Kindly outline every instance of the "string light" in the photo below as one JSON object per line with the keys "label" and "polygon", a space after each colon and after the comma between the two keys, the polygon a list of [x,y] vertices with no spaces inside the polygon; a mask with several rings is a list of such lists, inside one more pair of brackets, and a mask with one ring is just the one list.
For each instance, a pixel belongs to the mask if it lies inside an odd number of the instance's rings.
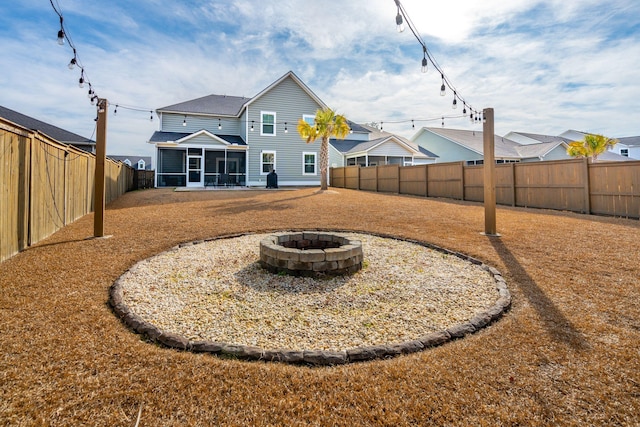
{"label": "string light", "polygon": [[288,133],[287,122],[284,122],[284,132],[287,133]]}
{"label": "string light", "polygon": [[253,133],[254,129],[254,122],[252,119],[251,124],[251,126],[250,131],[252,131]]}
{"label": "string light", "polygon": [[218,130],[221,130],[222,128],[221,123],[221,119],[219,119],[218,128]]}
{"label": "string light", "polygon": [[118,114],[117,113],[118,104],[116,104],[114,111],[114,115]]}
{"label": "string light", "polygon": [[186,127],[187,123],[186,122],[186,117],[187,117],[185,114],[182,125],[184,127]]}
{"label": "string light", "polygon": [[84,88],[85,83],[89,85],[89,90],[88,97],[92,105],[95,105],[99,98],[93,89],[91,84],[87,76],[86,71],[80,60],[77,49],[69,35],[69,31],[65,29],[64,18],[60,10],[56,6],[52,0],[50,0],[51,6],[59,18],[60,24],[60,28],[57,34],[57,43],[60,45],[64,45],[65,40],[66,40],[73,53],[73,57],[68,64],[68,68],[73,71],[77,66],[80,70],[80,76],[78,80],[78,85],[80,88]]}
{"label": "string light", "polygon": [[396,27],[398,32],[400,33],[404,31],[405,29],[403,21],[403,19],[400,8],[399,0],[395,0],[395,2],[397,6]]}
{"label": "string light", "polygon": [[150,121],[153,121],[153,111],[150,111]]}
{"label": "string light", "polygon": [[399,32],[400,30],[400,24],[404,28],[404,24],[405,22],[416,39],[421,45],[423,52],[422,66],[421,69],[423,73],[427,71],[428,62],[430,62],[437,71],[440,72],[442,81],[440,89],[441,96],[445,96],[447,87],[454,92],[454,96],[452,108],[457,108],[457,103],[459,99],[464,105],[465,114],[466,112],[467,102],[460,94],[445,75],[442,69],[437,62],[428,49],[426,44],[420,35],[404,7],[399,0],[394,0],[397,7],[396,24]]}

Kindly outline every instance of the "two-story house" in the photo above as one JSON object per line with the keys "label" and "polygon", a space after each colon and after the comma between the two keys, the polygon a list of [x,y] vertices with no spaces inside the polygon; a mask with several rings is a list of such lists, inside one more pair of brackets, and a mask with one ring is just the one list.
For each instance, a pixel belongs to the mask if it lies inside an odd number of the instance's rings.
{"label": "two-story house", "polygon": [[[273,170],[277,172],[279,186],[320,186],[319,141],[308,144],[298,135],[297,126],[300,119],[313,123],[316,111],[328,106],[298,78],[291,70],[252,98],[223,95],[211,95],[157,109],[157,114],[160,119],[160,129],[152,135],[149,142],[156,146],[156,185],[160,187],[204,187],[212,185],[266,186],[267,175]],[[409,164],[434,161],[435,157],[411,142],[391,134],[380,135],[365,127],[350,122],[351,134],[344,140],[330,140],[330,166],[342,166],[346,164],[379,164],[394,163]]]}

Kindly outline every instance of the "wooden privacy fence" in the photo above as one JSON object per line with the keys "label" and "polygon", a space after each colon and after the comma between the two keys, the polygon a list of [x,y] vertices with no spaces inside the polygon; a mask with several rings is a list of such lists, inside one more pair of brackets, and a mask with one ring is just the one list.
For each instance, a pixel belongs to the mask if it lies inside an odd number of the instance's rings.
{"label": "wooden privacy fence", "polygon": [[[640,161],[591,163],[584,159],[504,164],[496,165],[496,200],[498,204],[513,206],[541,208],[634,218],[640,218]],[[427,197],[438,197],[479,202],[484,202],[484,181],[483,166],[468,166],[463,162],[411,166],[389,165],[368,167],[352,166],[330,168],[331,187],[402,194]]]}
{"label": "wooden privacy fence", "polygon": [[[0,262],[10,257],[29,246],[49,236],[59,229],[92,211],[94,202],[94,185],[95,155],[57,142],[40,133],[23,128],[0,118]],[[133,188],[133,169],[121,163],[108,159],[105,165],[105,198],[107,203]]]}

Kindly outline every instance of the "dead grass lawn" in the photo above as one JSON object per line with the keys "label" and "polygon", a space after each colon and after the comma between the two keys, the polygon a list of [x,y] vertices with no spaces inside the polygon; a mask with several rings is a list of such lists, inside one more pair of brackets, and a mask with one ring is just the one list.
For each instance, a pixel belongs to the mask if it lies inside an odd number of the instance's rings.
{"label": "dead grass lawn", "polygon": [[[640,222],[539,210],[498,208],[498,240],[480,235],[484,225],[482,205],[343,190],[318,194],[314,188],[294,191],[180,192],[161,189],[128,193],[107,208],[105,232],[111,239],[84,240],[93,233],[93,215],[82,218],[44,241],[0,265],[0,425],[86,425],[133,426],[142,407],[140,426],[279,425],[353,426],[454,425],[466,426],[527,425],[640,425]],[[333,228],[389,234],[428,242],[474,256],[499,269],[508,281],[514,305],[504,318],[473,336],[413,355],[331,368],[322,368],[224,360],[208,355],[179,352],[146,342],[123,326],[107,305],[108,289],[115,279],[136,262],[182,242],[235,233],[318,228]]]}

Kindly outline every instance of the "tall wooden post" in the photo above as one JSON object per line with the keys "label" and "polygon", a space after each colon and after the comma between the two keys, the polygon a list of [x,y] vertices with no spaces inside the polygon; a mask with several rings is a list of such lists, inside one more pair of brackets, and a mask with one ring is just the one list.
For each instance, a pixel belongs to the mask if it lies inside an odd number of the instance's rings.
{"label": "tall wooden post", "polygon": [[483,164],[484,176],[484,196],[485,218],[485,229],[484,234],[488,236],[498,236],[496,226],[496,199],[495,176],[495,150],[494,121],[494,112],[493,108],[487,108],[483,110],[483,152],[484,160]]}
{"label": "tall wooden post", "polygon": [[108,103],[106,99],[99,99],[97,104],[98,108],[96,135],[95,177],[94,206],[94,237],[104,237],[105,188],[105,172],[106,150],[107,111],[107,107]]}

